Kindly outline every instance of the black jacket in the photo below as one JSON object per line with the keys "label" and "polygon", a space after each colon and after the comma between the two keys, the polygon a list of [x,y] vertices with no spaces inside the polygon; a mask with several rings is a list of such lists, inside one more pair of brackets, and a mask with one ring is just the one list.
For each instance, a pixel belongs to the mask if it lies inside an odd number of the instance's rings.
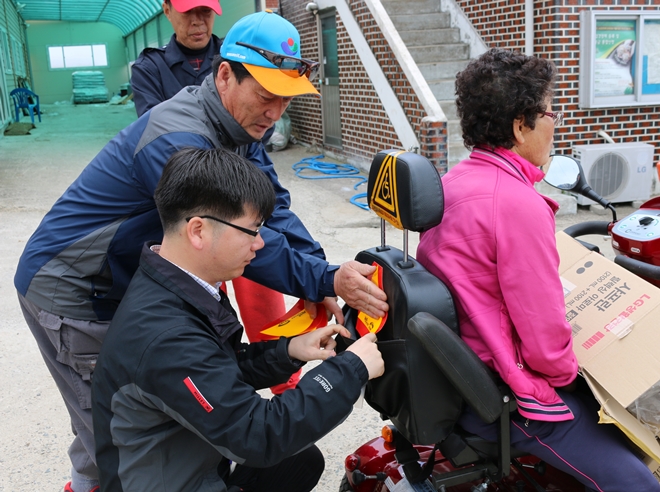
{"label": "black jacket", "polygon": [[368,377],[367,369],[357,356],[347,351],[324,362],[310,370],[295,389],[267,401],[254,391],[284,381],[301,366],[288,358],[288,339],[250,344],[241,343],[242,329],[226,297],[219,303],[190,276],[145,246],[138,270],[111,324],[93,378],[93,412],[97,462],[103,491],[176,491],[226,490],[222,479],[228,471],[229,460],[252,467],[268,467],[305,448],[329,432],[346,418]]}
{"label": "black jacket", "polygon": [[206,76],[212,72],[212,63],[214,56],[219,54],[222,40],[213,34],[199,70],[195,71],[188,61],[187,57],[181,50],[175,40],[175,35],[173,34],[168,44],[161,48],[145,48],[131,68],[131,85],[133,93],[133,99],[138,117],[157,104],[171,98],[186,86],[200,85]]}

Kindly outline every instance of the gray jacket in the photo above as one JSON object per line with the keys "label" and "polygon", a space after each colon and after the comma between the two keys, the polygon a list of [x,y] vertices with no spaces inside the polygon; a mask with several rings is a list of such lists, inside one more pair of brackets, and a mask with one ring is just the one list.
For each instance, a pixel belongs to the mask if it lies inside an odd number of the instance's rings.
{"label": "gray jacket", "polygon": [[290,209],[290,194],[280,184],[272,163],[261,142],[256,142],[225,109],[216,90],[212,74],[199,86],[186,88],[171,99],[155,107],[121,132],[106,145],[52,207],[28,242],[21,257],[14,280],[17,289],[22,295],[45,311],[64,317],[81,320],[111,320],[138,265],[140,250],[145,241],[162,239],[163,232],[152,195],[167,161],[175,151],[185,147],[208,148],[224,147],[243,155],[266,173],[273,184],[277,197],[275,211],[262,230],[265,246],[244,272],[245,277],[284,293],[315,301],[334,295],[333,280],[336,267],[328,265],[321,247],[312,238],[300,220]]}

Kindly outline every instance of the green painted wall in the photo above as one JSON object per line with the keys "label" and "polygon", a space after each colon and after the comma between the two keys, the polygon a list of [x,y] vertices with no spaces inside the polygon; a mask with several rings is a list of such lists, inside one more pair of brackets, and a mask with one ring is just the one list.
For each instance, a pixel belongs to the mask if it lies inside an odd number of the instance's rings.
{"label": "green painted wall", "polygon": [[[44,21],[29,21],[27,35],[33,78],[33,89],[40,97],[41,103],[53,103],[59,101],[70,101],[72,97],[72,73],[78,70],[97,70],[104,73],[106,85],[110,96],[119,93],[121,85],[128,82],[129,76],[124,40],[121,31],[115,26],[107,23]],[[48,62],[48,46],[83,45],[105,43],[109,66],[105,68],[96,67],[92,68],[62,69],[50,70]]]}
{"label": "green painted wall", "polygon": [[255,6],[254,1],[240,0],[242,1],[227,1],[221,2],[223,12],[222,16],[216,18],[213,31],[219,37],[224,37],[234,23],[244,16],[255,12]]}
{"label": "green painted wall", "polygon": [[[2,130],[14,117],[14,108],[13,101],[9,95],[14,88],[19,87],[19,78],[27,77],[29,73],[26,56],[24,26],[23,21],[16,9],[15,3],[11,0],[0,0],[0,138],[2,138]],[[18,47],[14,42],[18,43]]]}
{"label": "green painted wall", "polygon": [[[123,39],[120,29],[108,23],[94,23],[47,21],[29,21],[27,37],[33,76],[33,89],[40,97],[41,103],[51,103],[72,100],[72,73],[77,70],[98,70],[104,73],[106,83],[110,96],[119,92],[121,85],[129,81],[129,61],[133,61],[145,45],[152,46],[167,43],[173,31],[167,19],[162,13]],[[89,44],[106,44],[109,67],[101,68],[60,69],[50,70],[48,63],[48,46],[83,45]],[[226,1],[222,2],[223,16],[216,17],[213,32],[223,38],[231,26],[240,18],[255,11],[254,1]],[[160,43],[157,41],[160,33]]]}

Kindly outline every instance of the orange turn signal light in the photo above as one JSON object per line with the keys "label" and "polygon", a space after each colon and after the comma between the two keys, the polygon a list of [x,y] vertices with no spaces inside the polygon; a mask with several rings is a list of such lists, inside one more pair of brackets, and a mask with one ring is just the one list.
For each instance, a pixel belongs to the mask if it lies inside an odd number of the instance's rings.
{"label": "orange turn signal light", "polygon": [[389,426],[384,426],[381,430],[381,435],[385,442],[389,443],[393,443],[394,439],[394,434],[392,428]]}

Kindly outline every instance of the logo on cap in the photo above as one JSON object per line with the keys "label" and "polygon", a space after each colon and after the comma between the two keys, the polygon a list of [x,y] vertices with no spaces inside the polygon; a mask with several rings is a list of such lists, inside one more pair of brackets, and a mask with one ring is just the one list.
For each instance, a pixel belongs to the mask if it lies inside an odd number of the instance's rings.
{"label": "logo on cap", "polygon": [[281,46],[285,54],[286,54],[290,56],[294,56],[298,51],[298,44],[291,38],[290,38],[286,41],[281,43]]}

